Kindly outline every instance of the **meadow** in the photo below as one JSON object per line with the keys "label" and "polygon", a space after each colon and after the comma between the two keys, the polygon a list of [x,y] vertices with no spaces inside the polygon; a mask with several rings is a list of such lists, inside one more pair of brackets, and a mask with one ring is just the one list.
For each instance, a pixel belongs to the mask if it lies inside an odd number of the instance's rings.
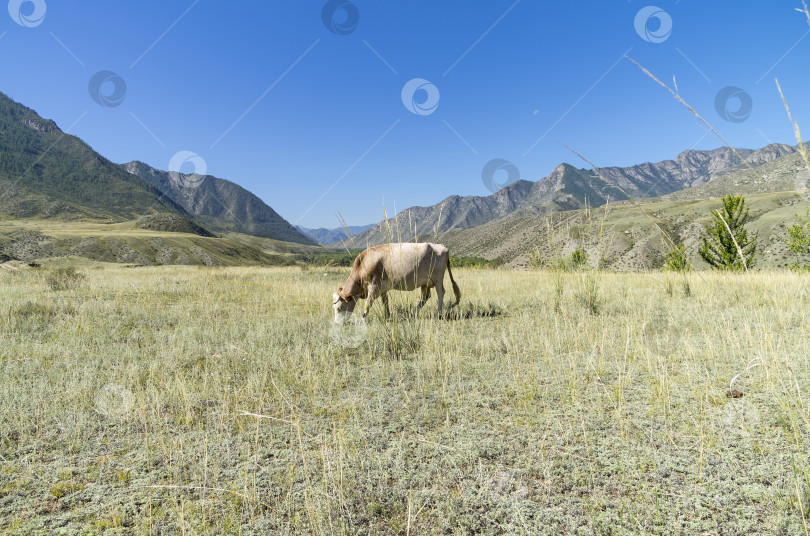
{"label": "meadow", "polygon": [[464,298],[454,317],[435,318],[435,296],[417,313],[418,293],[391,293],[395,319],[384,321],[376,304],[368,324],[333,325],[330,295],[346,278],[347,268],[255,267],[132,267],[84,263],[75,275],[56,276],[52,266],[0,272],[0,534],[549,534],[807,534],[810,509],[810,400],[808,396],[810,295],[807,275],[784,271],[673,274],[453,269]]}

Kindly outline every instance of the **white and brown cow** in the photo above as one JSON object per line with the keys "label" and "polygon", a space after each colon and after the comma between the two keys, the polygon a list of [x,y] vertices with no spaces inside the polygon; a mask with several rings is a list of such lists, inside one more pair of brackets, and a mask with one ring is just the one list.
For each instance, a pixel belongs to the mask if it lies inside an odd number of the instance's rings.
{"label": "white and brown cow", "polygon": [[345,283],[333,296],[333,307],[335,311],[335,323],[342,323],[352,314],[358,299],[365,299],[363,318],[365,318],[374,300],[379,297],[384,302],[386,318],[390,315],[387,293],[390,290],[405,290],[409,291],[421,287],[421,299],[417,308],[422,307],[430,295],[430,289],[435,287],[438,301],[438,312],[441,317],[444,294],[443,282],[445,271],[449,274],[456,300],[450,307],[458,306],[461,296],[460,289],[454,280],[450,268],[448,247],[440,244],[426,243],[390,243],[383,245],[369,248],[360,253],[355,260],[350,274]]}

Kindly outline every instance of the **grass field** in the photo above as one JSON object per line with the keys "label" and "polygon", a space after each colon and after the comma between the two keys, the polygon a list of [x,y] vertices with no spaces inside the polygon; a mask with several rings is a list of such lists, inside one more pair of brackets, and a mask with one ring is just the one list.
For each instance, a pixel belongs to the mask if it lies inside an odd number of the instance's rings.
{"label": "grass field", "polygon": [[51,290],[48,266],[0,273],[0,534],[757,534],[806,534],[810,494],[808,363],[810,292],[807,276],[785,272],[674,275],[453,270],[464,296],[456,318],[435,319],[435,298],[416,316],[417,293],[391,295],[397,319],[387,322],[374,314],[367,325],[331,326],[331,293],[345,280],[347,269],[159,267],[131,268],[86,264],[64,290]]}

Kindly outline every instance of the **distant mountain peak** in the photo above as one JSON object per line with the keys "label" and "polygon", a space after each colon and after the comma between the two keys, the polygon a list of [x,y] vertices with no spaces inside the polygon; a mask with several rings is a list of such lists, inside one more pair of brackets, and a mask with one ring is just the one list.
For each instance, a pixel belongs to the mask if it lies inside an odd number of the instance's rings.
{"label": "distant mountain peak", "polygon": [[[329,229],[330,228],[319,228],[313,229],[295,225],[296,229],[322,244],[332,244],[340,242],[348,236],[342,227]],[[373,224],[359,226],[348,226],[348,229],[352,236],[365,230],[373,226]]]}

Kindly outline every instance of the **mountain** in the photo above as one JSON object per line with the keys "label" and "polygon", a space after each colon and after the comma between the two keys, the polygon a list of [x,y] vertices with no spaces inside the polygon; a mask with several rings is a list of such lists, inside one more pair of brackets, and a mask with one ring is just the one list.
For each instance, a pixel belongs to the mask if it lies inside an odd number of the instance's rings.
{"label": "mountain", "polygon": [[[309,236],[321,244],[330,244],[339,242],[348,236],[343,228],[336,228],[332,229],[322,228],[313,229],[300,226],[295,226],[299,231]],[[369,225],[357,226],[348,226],[348,229],[351,235],[355,235],[374,226],[374,224],[367,224]]]}
{"label": "mountain", "polygon": [[[770,192],[801,191],[810,187],[810,177],[802,157],[795,147],[774,144],[759,150],[746,159],[752,168],[742,165],[717,175],[708,182],[660,197],[664,200],[676,200],[718,197],[729,193],[742,194],[752,194]],[[808,150],[810,150],[810,143],[806,143]]]}
{"label": "mountain", "polygon": [[511,268],[527,268],[530,264],[530,255],[551,265],[580,248],[585,251],[590,263],[599,263],[608,269],[620,271],[637,271],[659,268],[673,243],[684,242],[688,256],[697,268],[706,267],[698,255],[697,250],[712,212],[721,206],[720,197],[729,193],[745,194],[751,215],[749,229],[759,235],[759,246],[756,257],[757,267],[785,268],[795,258],[785,245],[788,228],[797,215],[803,215],[810,206],[810,174],[795,146],[768,146],[745,157],[753,169],[740,165],[720,173],[707,182],[659,197],[627,200],[609,204],[597,209],[577,210],[552,214],[540,214],[529,209],[521,209],[506,217],[472,228],[452,230],[422,239],[435,239],[447,245],[454,255],[480,257],[500,262]]}
{"label": "mountain", "polygon": [[[34,111],[0,93],[0,263],[11,258],[28,262],[61,257],[82,258],[94,261],[137,264],[266,265],[294,263],[296,255],[316,252],[322,249],[299,233],[254,196],[233,184],[211,178],[204,181],[215,183],[211,191],[232,203],[227,207],[234,216],[250,223],[244,226],[230,225],[226,218],[206,218],[215,223],[220,236],[214,236],[201,217],[193,215],[173,199],[174,192],[167,188],[168,195],[159,188],[98,154],[77,137],[66,134],[52,121],[41,117]],[[253,226],[267,238],[230,232]],[[192,207],[207,215],[204,199]],[[274,238],[292,238],[300,243],[279,241]]]}
{"label": "mountain", "polygon": [[316,245],[315,241],[300,232],[254,194],[231,181],[211,176],[186,175],[159,170],[141,162],[135,161],[122,165],[123,170],[142,179],[162,192],[170,199],[212,230],[233,232],[308,245]]}
{"label": "mountain", "polygon": [[[557,214],[508,218],[491,222],[474,228],[453,230],[436,236],[437,241],[447,245],[453,255],[481,257],[513,269],[530,268],[532,257],[542,260],[546,267],[554,266],[559,260],[568,258],[577,249],[584,249],[590,268],[598,264],[611,271],[646,271],[660,268],[667,253],[671,251],[673,242],[683,242],[688,257],[697,269],[708,269],[697,252],[707,224],[711,222],[711,212],[723,206],[719,198],[684,200],[664,200],[657,198],[619,206],[608,205],[592,210],[580,210]],[[785,244],[787,229],[795,219],[795,214],[803,215],[810,204],[808,197],[797,192],[767,193],[747,195],[746,200],[751,212],[751,220],[747,228],[759,235],[759,245],[755,258],[757,268],[786,268],[795,258]]]}
{"label": "mountain", "polygon": [[47,218],[56,217],[73,220],[87,218],[111,221],[123,221],[152,213],[165,212],[187,217],[188,213],[159,190],[140,179],[127,173],[118,166],[95,152],[79,138],[65,133],[52,120],[44,119],[30,109],[0,93],[0,214],[17,218]]}
{"label": "mountain", "polygon": [[408,208],[393,218],[388,219],[357,235],[353,241],[358,248],[393,240],[409,240],[416,235],[429,236],[456,229],[466,229],[508,217],[529,216],[601,206],[607,202],[655,197],[707,183],[714,177],[744,165],[740,157],[761,164],[795,152],[795,148],[784,145],[773,145],[760,150],[738,149],[739,158],[730,148],[720,148],[708,151],[687,150],[674,159],[625,167],[612,167],[580,169],[565,163],[558,166],[546,177],[536,182],[521,180],[507,186],[488,196],[450,196],[434,206]]}

